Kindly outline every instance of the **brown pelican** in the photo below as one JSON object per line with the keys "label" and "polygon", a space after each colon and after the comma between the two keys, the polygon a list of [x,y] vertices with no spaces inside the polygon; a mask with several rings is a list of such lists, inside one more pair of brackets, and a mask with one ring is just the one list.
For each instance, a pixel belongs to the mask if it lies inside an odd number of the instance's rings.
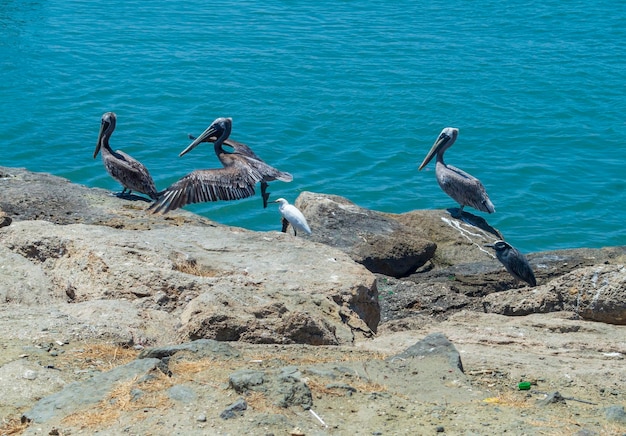
{"label": "brown pelican", "polygon": [[106,112],[101,119],[101,125],[96,146],[93,157],[95,158],[101,150],[102,159],[107,172],[116,180],[121,183],[124,189],[119,195],[122,196],[126,194],[130,196],[133,190],[147,195],[155,200],[159,197],[153,180],[145,166],[127,154],[119,150],[113,151],[109,145],[109,139],[115,129],[116,123],[116,115],[112,112]]}
{"label": "brown pelican", "polygon": [[482,183],[476,178],[462,170],[450,165],[446,165],[443,159],[445,151],[453,145],[458,135],[458,128],[446,127],[442,131],[425,158],[419,167],[419,171],[428,164],[436,153],[437,157],[436,164],[436,178],[442,190],[461,205],[458,216],[462,215],[464,206],[470,206],[481,211],[491,213],[495,212],[494,206],[490,200]]}
{"label": "brown pelican", "polygon": [[536,286],[536,279],[529,263],[524,255],[515,248],[503,240],[499,240],[491,244],[485,244],[485,246],[493,248],[499,261],[503,264],[508,272],[517,280],[526,282],[532,287]]}
{"label": "brown pelican", "polygon": [[[164,213],[193,203],[224,200],[236,200],[252,196],[255,192],[254,186],[257,182],[261,182],[261,192],[265,208],[269,195],[266,191],[268,181],[278,180],[289,182],[293,179],[291,174],[277,170],[264,162],[246,145],[228,139],[232,128],[232,118],[218,118],[178,156],[182,156],[203,142],[213,142],[215,152],[224,168],[197,170],[185,176],[164,190],[161,197],[148,208],[153,213]],[[233,148],[232,152],[224,151],[223,144]]]}

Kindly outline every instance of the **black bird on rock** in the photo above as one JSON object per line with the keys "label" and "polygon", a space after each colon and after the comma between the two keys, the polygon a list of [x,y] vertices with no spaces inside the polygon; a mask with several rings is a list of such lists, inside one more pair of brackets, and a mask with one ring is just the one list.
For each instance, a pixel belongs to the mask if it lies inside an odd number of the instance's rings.
{"label": "black bird on rock", "polygon": [[536,279],[529,263],[524,255],[518,250],[506,242],[501,240],[484,246],[493,248],[499,261],[503,264],[508,272],[516,279],[520,281],[524,281],[532,287],[536,286]]}

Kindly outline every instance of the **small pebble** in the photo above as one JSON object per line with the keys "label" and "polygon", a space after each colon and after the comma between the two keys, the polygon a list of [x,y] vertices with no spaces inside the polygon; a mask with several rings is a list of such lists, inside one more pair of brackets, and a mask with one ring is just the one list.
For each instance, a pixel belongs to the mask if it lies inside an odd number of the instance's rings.
{"label": "small pebble", "polygon": [[23,378],[29,380],[33,380],[37,378],[37,374],[35,371],[31,370],[26,370],[23,375]]}

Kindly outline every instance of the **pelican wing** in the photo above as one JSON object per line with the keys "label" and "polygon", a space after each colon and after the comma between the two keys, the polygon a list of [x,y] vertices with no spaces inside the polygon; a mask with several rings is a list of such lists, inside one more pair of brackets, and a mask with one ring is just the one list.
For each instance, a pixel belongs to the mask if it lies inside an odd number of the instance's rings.
{"label": "pelican wing", "polygon": [[260,176],[235,166],[223,168],[206,170],[196,170],[176,182],[163,191],[159,199],[150,206],[151,213],[166,213],[171,210],[175,210],[188,204],[222,200],[237,200],[255,195],[254,185],[260,180]]}
{"label": "pelican wing", "polygon": [[237,153],[257,160],[262,161],[262,160],[259,156],[255,154],[253,150],[245,144],[235,141],[231,139],[226,139],[223,144],[233,148],[236,154]]}
{"label": "pelican wing", "polygon": [[269,165],[262,160],[258,160],[251,158],[247,158],[248,164],[252,167],[253,171],[261,175],[263,181],[267,182],[275,180],[279,180],[285,182],[290,182],[293,180],[293,176],[289,173],[281,171]]}
{"label": "pelican wing", "polygon": [[450,165],[437,165],[437,179],[443,191],[456,201],[463,206],[467,205],[481,211],[491,213],[495,212],[495,208],[488,196],[485,187],[478,179],[466,172],[460,169]]}
{"label": "pelican wing", "polygon": [[115,153],[103,155],[105,167],[111,176],[122,184],[126,188],[130,190],[143,193],[155,199],[157,196],[157,191],[153,180],[147,168],[141,163],[123,151],[117,150]]}
{"label": "pelican wing", "polygon": [[279,180],[285,182],[290,182],[293,180],[293,176],[289,173],[281,171],[269,165],[260,158],[251,148],[244,144],[230,139],[224,140],[224,145],[232,147],[235,153],[244,156],[248,164],[253,167],[255,171],[262,175],[262,180],[267,182],[275,180]]}

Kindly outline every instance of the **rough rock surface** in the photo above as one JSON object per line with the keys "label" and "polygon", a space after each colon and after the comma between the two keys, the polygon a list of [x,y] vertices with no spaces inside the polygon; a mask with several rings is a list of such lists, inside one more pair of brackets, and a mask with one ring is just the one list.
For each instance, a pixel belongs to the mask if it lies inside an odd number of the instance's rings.
{"label": "rough rock surface", "polygon": [[522,288],[489,295],[483,300],[485,311],[517,316],[535,313],[546,313],[558,311],[570,311],[585,319],[616,324],[626,325],[626,266],[622,265],[599,265],[577,269],[556,279],[548,284],[534,289]]}
{"label": "rough rock surface", "polygon": [[[445,211],[415,211],[397,215],[363,210],[339,197],[305,192],[296,202],[306,214],[327,213],[312,225],[320,241],[272,232],[259,233],[220,225],[180,210],[165,217],[145,215],[146,202],[129,201],[49,175],[0,167],[0,208],[12,222],[0,230],[0,417],[0,434],[339,434],[624,434],[626,328],[624,320],[626,246],[527,254],[540,284],[534,289],[515,282],[483,244],[501,236],[481,218],[465,212],[459,221]],[[386,274],[369,272],[387,263],[401,266]],[[401,232],[414,234],[411,244],[402,245]],[[530,391],[516,389],[519,381],[531,381]]]}
{"label": "rough rock surface", "polygon": [[410,274],[426,263],[434,254],[436,247],[435,243],[425,238],[419,228],[411,228],[382,213],[362,208],[342,197],[304,192],[296,200],[295,205],[303,212],[314,231],[310,239],[335,247],[349,254],[352,259],[362,264],[372,272],[398,277]]}
{"label": "rough rock surface", "polygon": [[12,220],[4,211],[0,210],[0,227],[5,227],[11,224]]}
{"label": "rough rock surface", "polygon": [[[84,224],[58,225],[43,221],[20,221],[6,228],[0,235],[2,246],[9,251],[0,268],[13,271],[10,261],[16,257],[23,269],[39,279],[35,282],[7,282],[0,290],[6,301],[51,305],[57,302],[60,310],[79,319],[95,321],[97,312],[110,300],[116,300],[114,312],[120,314],[124,308],[137,313],[133,318],[146,317],[145,330],[139,331],[134,327],[119,325],[121,330],[129,329],[145,343],[206,338],[231,341],[241,340],[263,343],[310,343],[316,345],[352,342],[355,334],[372,335],[377,329],[379,314],[375,277],[342,253],[327,246],[320,246],[275,231],[265,234],[227,227],[197,226],[128,231]],[[154,319],[162,323],[164,317],[169,317],[168,326],[179,325],[178,329],[164,329],[148,321]]]}
{"label": "rough rock surface", "polygon": [[0,209],[15,221],[34,220],[44,220],[59,224],[94,224],[127,229],[145,229],[193,224],[216,226],[217,224],[197,215],[183,211],[165,216],[146,215],[145,210],[149,205],[143,197],[133,196],[134,201],[120,199],[109,191],[75,184],[66,179],[45,173],[35,173],[19,168],[0,167]]}

